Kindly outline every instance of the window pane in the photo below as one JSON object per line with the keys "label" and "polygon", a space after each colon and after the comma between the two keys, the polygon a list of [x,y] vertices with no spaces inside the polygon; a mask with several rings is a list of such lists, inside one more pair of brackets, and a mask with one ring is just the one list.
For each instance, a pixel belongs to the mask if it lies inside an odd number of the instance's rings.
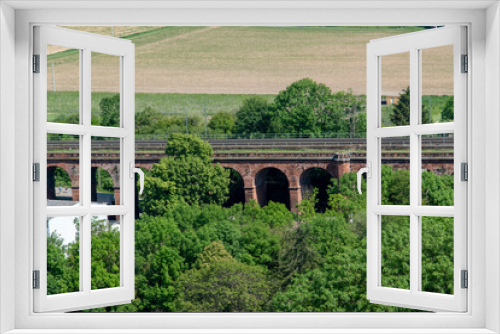
{"label": "window pane", "polygon": [[80,50],[50,45],[47,45],[47,122],[78,124],[80,123],[80,100],[79,96],[80,84]]}
{"label": "window pane", "polygon": [[421,136],[422,158],[422,195],[421,204],[432,206],[454,206],[454,139],[453,134],[441,134],[439,135],[425,135]]}
{"label": "window pane", "polygon": [[92,116],[91,125],[97,125],[115,127],[120,127],[120,84],[121,80],[120,69],[120,57],[100,53],[92,52],[91,57],[91,71],[92,83],[91,94]]}
{"label": "window pane", "polygon": [[421,50],[421,54],[422,72],[421,77],[422,83],[421,100],[422,116],[421,120],[422,124],[432,123],[453,122],[454,118],[454,73],[453,69],[454,61],[454,56],[453,45],[439,47]]}
{"label": "window pane", "polygon": [[409,141],[409,137],[391,137],[387,138],[381,138],[381,205],[410,205],[410,161],[409,157],[410,153]]}
{"label": "window pane", "polygon": [[381,216],[381,241],[382,245],[381,250],[381,286],[386,287],[408,289],[410,288],[410,217],[406,216]]}
{"label": "window pane", "polygon": [[410,97],[409,93],[410,81],[410,52],[384,56],[381,57],[381,127],[394,126],[402,126],[410,124]]}
{"label": "window pane", "polygon": [[93,205],[119,205],[120,203],[120,143],[120,139],[108,137],[92,137],[91,147],[92,151],[91,189],[91,201]]}
{"label": "window pane", "polygon": [[80,218],[72,216],[67,217],[47,217],[47,294],[50,295],[79,291],[79,250],[80,246],[79,241],[79,234]]}
{"label": "window pane", "polygon": [[91,284],[93,290],[106,288],[119,287],[120,283],[120,216],[92,216],[91,224],[92,226],[92,265],[92,273]]}
{"label": "window pane", "polygon": [[450,217],[421,217],[422,235],[422,291],[449,294],[453,294],[454,276],[454,219]]}
{"label": "window pane", "polygon": [[71,135],[51,134],[47,134],[47,206],[68,206],[79,205],[79,186],[80,172],[79,136]]}

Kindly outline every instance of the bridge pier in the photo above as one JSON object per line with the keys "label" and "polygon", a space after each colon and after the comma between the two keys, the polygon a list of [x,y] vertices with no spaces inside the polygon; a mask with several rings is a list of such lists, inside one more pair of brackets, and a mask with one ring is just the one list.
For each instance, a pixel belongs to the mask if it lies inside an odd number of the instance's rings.
{"label": "bridge pier", "polygon": [[120,188],[118,187],[114,187],[114,191],[115,205],[120,205]]}
{"label": "bridge pier", "polygon": [[256,187],[248,187],[250,188],[245,187],[244,189],[245,197],[245,203],[247,203],[252,200],[257,200],[257,196]]}
{"label": "bridge pier", "polygon": [[290,203],[290,210],[295,213],[298,211],[297,206],[297,205],[301,203],[302,199],[301,187],[290,187],[289,189]]}
{"label": "bridge pier", "polygon": [[245,176],[244,178],[243,176],[244,185],[245,203],[247,203],[253,200],[257,201],[257,192],[255,183],[253,178],[251,177]]}

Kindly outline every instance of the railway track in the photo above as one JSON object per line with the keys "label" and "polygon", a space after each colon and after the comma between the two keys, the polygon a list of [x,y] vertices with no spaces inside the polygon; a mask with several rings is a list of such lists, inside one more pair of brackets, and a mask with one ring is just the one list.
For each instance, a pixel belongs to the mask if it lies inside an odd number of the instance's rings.
{"label": "railway track", "polygon": [[[235,139],[213,140],[208,141],[215,151],[261,150],[328,150],[333,152],[350,150],[353,151],[362,151],[366,150],[366,138],[346,138],[312,139]],[[432,138],[422,138],[422,148],[425,150],[445,150],[449,151],[453,150],[453,137],[432,137]],[[136,142],[136,151],[161,152],[165,149],[166,141],[156,140],[141,140]],[[409,138],[382,138],[382,144],[385,150],[409,150]],[[47,144],[48,151],[70,151],[79,149],[79,143],[75,141],[49,141]],[[92,141],[92,150],[112,151],[117,149],[119,144],[118,141],[107,141]]]}

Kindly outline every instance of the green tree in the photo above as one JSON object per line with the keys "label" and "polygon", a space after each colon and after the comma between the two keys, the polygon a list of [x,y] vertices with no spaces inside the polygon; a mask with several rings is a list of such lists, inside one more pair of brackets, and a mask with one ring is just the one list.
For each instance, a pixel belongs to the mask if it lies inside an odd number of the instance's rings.
{"label": "green tree", "polygon": [[226,201],[229,190],[229,172],[218,164],[214,165],[211,161],[212,150],[209,144],[193,136],[178,134],[174,134],[169,137],[166,152],[169,156],[163,159],[152,167],[150,176],[145,177],[144,197],[142,204],[145,212],[150,214],[163,215],[168,211],[169,204],[176,201],[182,201],[189,205],[204,204],[216,204],[221,205]]}
{"label": "green tree", "polygon": [[92,277],[91,281],[92,289],[97,289],[115,287],[120,286],[120,232],[117,226],[112,226],[108,220],[104,219],[97,219],[97,217],[92,217],[91,226],[92,233],[91,248],[92,257],[91,268],[91,273]]}
{"label": "green tree", "polygon": [[349,123],[347,119],[353,99],[352,93],[340,92],[332,94],[331,90],[326,85],[318,83],[308,78],[304,78],[291,84],[283,91],[279,92],[274,101],[273,106],[274,115],[271,126],[274,133],[304,133],[341,132],[349,133]]}
{"label": "green tree", "polygon": [[[399,99],[397,104],[393,106],[391,116],[390,114],[391,122],[397,126],[410,125],[410,88],[408,87],[405,89],[403,89],[402,93],[399,94]],[[422,124],[427,124],[432,123],[432,117],[430,109],[427,105],[422,105]]]}
{"label": "green tree", "polygon": [[410,90],[408,86],[406,89],[403,89],[402,93],[399,94],[399,98],[398,103],[393,106],[392,111],[390,118],[392,123],[397,126],[408,125],[410,124]]}
{"label": "green tree", "polygon": [[71,292],[75,292],[79,291],[79,253],[78,242],[70,243],[66,245],[63,244],[64,240],[55,230],[49,235],[47,237],[47,294],[50,295]]}
{"label": "green tree", "polygon": [[441,113],[441,120],[444,122],[449,122],[454,120],[454,96],[451,96],[449,100],[446,103]]}
{"label": "green tree", "polygon": [[354,119],[355,125],[354,133],[356,138],[364,138],[366,137],[367,125],[367,116],[366,112],[362,112],[364,113],[358,113]]}
{"label": "green tree", "polygon": [[243,133],[247,134],[252,133],[266,133],[270,132],[270,125],[272,114],[268,104],[267,100],[259,96],[254,96],[243,101],[242,105],[236,114],[235,128],[237,133]]}
{"label": "green tree", "polygon": [[150,107],[146,107],[143,111],[135,114],[135,130],[136,134],[152,134],[162,129],[162,122],[165,120],[162,114],[156,110]]}
{"label": "green tree", "polygon": [[100,125],[103,126],[118,127],[120,124],[120,96],[121,95],[117,94],[110,97],[103,97],[99,103],[100,110],[101,108],[101,112],[100,119],[101,117]]}
{"label": "green tree", "polygon": [[55,187],[64,187],[68,188],[71,187],[71,180],[68,173],[63,169],[59,167],[56,167],[54,171]]}
{"label": "green tree", "polygon": [[174,133],[169,136],[165,152],[169,157],[178,158],[183,158],[194,157],[202,159],[204,161],[209,161],[213,155],[213,151],[209,143],[202,140],[192,135],[178,133]]}
{"label": "green tree", "polygon": [[265,270],[261,268],[234,261],[222,261],[220,262],[214,262],[208,266],[201,269],[192,269],[185,272],[179,279],[179,294],[178,303],[179,311],[190,312],[263,312],[266,304],[272,293],[272,286],[268,278]]}
{"label": "green tree", "polygon": [[231,134],[234,130],[235,124],[234,120],[232,116],[229,112],[222,111],[215,114],[211,119],[208,126],[213,133],[227,134]]}
{"label": "green tree", "polygon": [[206,246],[198,259],[196,263],[196,268],[207,268],[212,264],[216,262],[231,262],[235,260],[226,250],[221,242],[214,241],[210,244]]}

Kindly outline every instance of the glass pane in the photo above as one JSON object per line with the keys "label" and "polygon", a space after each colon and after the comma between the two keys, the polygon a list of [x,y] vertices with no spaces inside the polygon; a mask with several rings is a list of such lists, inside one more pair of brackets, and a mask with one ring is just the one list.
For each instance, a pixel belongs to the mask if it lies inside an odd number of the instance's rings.
{"label": "glass pane", "polygon": [[65,217],[47,217],[47,294],[50,295],[79,291],[79,234],[80,218],[73,216]]}
{"label": "glass pane", "polygon": [[410,142],[409,137],[390,137],[381,139],[381,205],[410,205]]}
{"label": "glass pane", "polygon": [[390,55],[380,57],[381,59],[381,127],[394,126],[402,126],[410,124],[410,61],[410,52]]}
{"label": "glass pane", "polygon": [[79,97],[80,83],[80,50],[50,45],[47,46],[47,121],[57,123],[80,124],[80,101]]}
{"label": "glass pane", "polygon": [[92,137],[91,146],[92,153],[91,188],[91,201],[93,205],[120,205],[120,139],[108,137]]}
{"label": "glass pane", "polygon": [[79,205],[79,183],[80,173],[79,136],[73,135],[47,134],[47,206],[68,206]]}
{"label": "glass pane", "polygon": [[422,124],[433,123],[452,122],[454,118],[454,70],[453,72],[454,58],[453,45],[439,47],[421,50],[421,59],[422,65],[421,84],[422,90],[421,95],[422,109],[421,120]]}
{"label": "glass pane", "polygon": [[91,269],[92,274],[91,285],[93,290],[106,288],[120,287],[120,216],[92,216],[91,224],[92,228],[92,239],[91,256],[92,260]]}
{"label": "glass pane", "polygon": [[450,217],[421,217],[422,235],[422,291],[449,294],[453,294],[454,274],[454,219]]}
{"label": "glass pane", "polygon": [[97,125],[115,127],[120,127],[120,84],[121,80],[120,69],[120,57],[100,53],[92,52],[91,57],[91,75],[92,81],[91,86],[91,98],[92,113],[91,125]]}
{"label": "glass pane", "polygon": [[421,187],[422,191],[422,195],[421,204],[432,206],[454,206],[454,138],[453,134],[440,134],[438,135],[425,135],[421,136],[422,154],[422,183]]}
{"label": "glass pane", "polygon": [[382,245],[381,250],[381,285],[385,287],[408,289],[410,288],[410,217],[406,216],[381,216],[381,241]]}

